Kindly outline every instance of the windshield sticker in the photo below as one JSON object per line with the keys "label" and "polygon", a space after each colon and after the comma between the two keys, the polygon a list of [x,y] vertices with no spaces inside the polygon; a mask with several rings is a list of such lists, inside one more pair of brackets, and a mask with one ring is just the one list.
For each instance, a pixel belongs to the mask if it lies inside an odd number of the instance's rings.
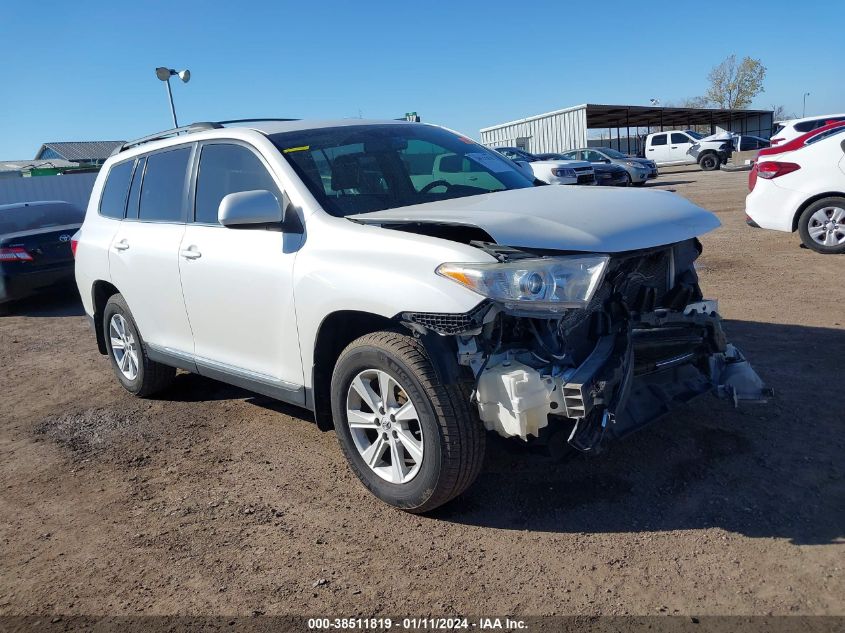
{"label": "windshield sticker", "polygon": [[502,159],[500,159],[493,155],[479,152],[465,154],[466,157],[495,173],[500,173],[512,171],[512,168]]}
{"label": "windshield sticker", "polygon": [[289,153],[301,151],[306,151],[310,149],[310,146],[306,145],[307,146],[301,146],[283,149],[283,153]]}

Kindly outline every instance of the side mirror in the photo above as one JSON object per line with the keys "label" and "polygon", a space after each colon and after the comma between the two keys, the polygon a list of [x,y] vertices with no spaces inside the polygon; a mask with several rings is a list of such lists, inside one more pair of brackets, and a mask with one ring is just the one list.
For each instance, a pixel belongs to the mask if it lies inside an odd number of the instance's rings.
{"label": "side mirror", "polygon": [[228,194],[221,201],[218,211],[218,220],[221,225],[232,228],[242,227],[246,228],[259,225],[280,224],[284,221],[284,211],[287,201],[284,195],[281,204],[274,194],[266,190],[253,190]]}
{"label": "side mirror", "polygon": [[601,161],[604,163],[608,164],[612,162],[610,159],[606,158],[605,158]]}

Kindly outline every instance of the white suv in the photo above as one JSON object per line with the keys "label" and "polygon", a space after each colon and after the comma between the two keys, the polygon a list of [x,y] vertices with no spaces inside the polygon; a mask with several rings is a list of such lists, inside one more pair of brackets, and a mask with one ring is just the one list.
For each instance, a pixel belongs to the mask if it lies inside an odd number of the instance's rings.
{"label": "white suv", "polygon": [[726,343],[714,302],[702,299],[693,263],[701,249],[696,236],[720,225],[714,215],[671,193],[541,186],[509,161],[469,139],[435,126],[403,122],[260,121],[197,124],[126,144],[106,162],[96,182],[76,249],[76,279],[101,352],[108,355],[118,380],[130,393],[146,397],[170,385],[179,367],[310,409],[321,429],[334,428],[353,471],[376,496],[400,508],[419,513],[437,507],[465,490],[480,472],[486,432],[596,452],[605,440],[632,431],[693,397],[713,390],[736,399],[763,399],[767,391],[738,350]]}

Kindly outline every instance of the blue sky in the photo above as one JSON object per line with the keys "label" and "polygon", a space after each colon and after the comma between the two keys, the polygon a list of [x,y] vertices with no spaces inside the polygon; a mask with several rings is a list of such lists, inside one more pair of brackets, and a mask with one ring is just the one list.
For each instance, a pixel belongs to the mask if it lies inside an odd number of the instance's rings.
{"label": "blue sky", "polygon": [[332,118],[393,118],[413,109],[426,120],[453,128],[477,138],[480,127],[585,102],[644,104],[653,96],[665,103],[704,93],[708,70],[731,53],[760,58],[768,68],[764,91],[754,106],[781,104],[800,115],[802,93],[808,91],[807,114],[845,111],[845,53],[840,45],[845,2],[682,2],[507,2],[501,1],[359,2],[179,2],[113,0],[107,3],[59,2],[7,3],[0,15],[0,35],[6,64],[0,103],[0,159],[31,159],[43,141],[133,138],[171,126],[165,88],[153,75],[157,65],[191,69],[193,76],[189,84],[173,83],[179,122],[260,116]]}

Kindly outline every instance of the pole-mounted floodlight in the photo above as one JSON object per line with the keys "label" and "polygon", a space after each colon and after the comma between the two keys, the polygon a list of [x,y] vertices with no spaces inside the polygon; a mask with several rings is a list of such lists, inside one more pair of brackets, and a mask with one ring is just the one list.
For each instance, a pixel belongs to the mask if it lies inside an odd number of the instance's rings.
{"label": "pole-mounted floodlight", "polygon": [[803,94],[803,100],[802,117],[804,117],[806,113],[806,97],[810,95],[810,94],[811,93],[807,92]]}
{"label": "pole-mounted floodlight", "polygon": [[184,84],[190,80],[191,74],[187,69],[179,71],[164,67],[158,67],[155,72],[158,79],[166,83],[170,106],[173,120],[174,128],[178,127],[178,124],[169,80],[171,76],[178,76]]}

